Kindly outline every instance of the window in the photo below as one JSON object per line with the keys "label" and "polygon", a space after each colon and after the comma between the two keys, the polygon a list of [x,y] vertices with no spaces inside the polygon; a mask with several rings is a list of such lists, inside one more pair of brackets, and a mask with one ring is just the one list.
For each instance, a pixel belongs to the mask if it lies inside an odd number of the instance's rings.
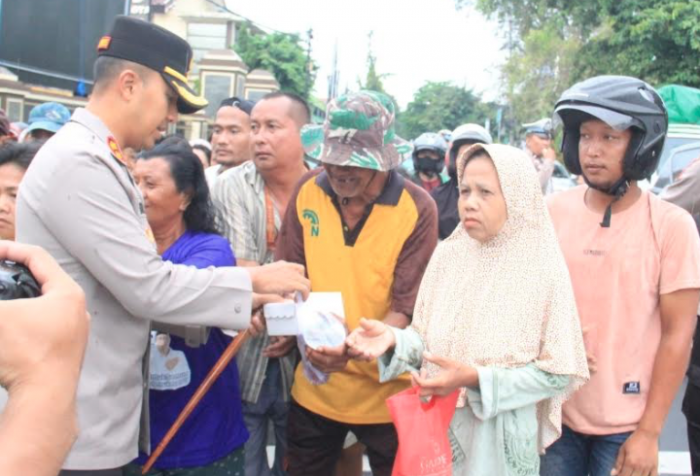
{"label": "window", "polygon": [[555,161],[552,175],[555,177],[560,178],[569,178],[569,175],[565,168],[561,163]]}
{"label": "window", "polygon": [[10,99],[8,97],[6,104],[7,109],[6,113],[10,122],[17,122],[22,121],[23,117],[22,113],[23,109],[22,100]]}
{"label": "window", "polygon": [[245,77],[241,75],[238,75],[236,81],[236,89],[235,96],[240,97],[238,98],[243,98],[245,93]]}
{"label": "window", "polygon": [[199,62],[209,50],[223,49],[227,48],[227,35],[228,31],[227,24],[223,23],[188,23],[187,30],[188,41],[192,48],[195,62]]}
{"label": "window", "polygon": [[246,99],[253,101],[257,101],[261,99],[270,91],[266,90],[248,90]]}
{"label": "window", "polygon": [[208,117],[213,117],[216,112],[221,101],[231,96],[234,76],[230,74],[226,75],[212,74],[204,74],[202,87],[203,94],[209,103],[205,112]]}
{"label": "window", "polygon": [[28,104],[25,102],[23,106],[23,117],[27,120],[24,122],[28,122],[30,116],[31,110],[38,104]]}
{"label": "window", "polygon": [[211,138],[212,132],[210,131],[210,127],[208,123],[204,121],[201,125],[200,136],[204,139],[211,143]]}
{"label": "window", "polygon": [[218,37],[225,41],[227,33],[227,25],[224,23],[200,23],[194,22],[188,24],[188,35],[191,39],[192,36],[209,37]]}
{"label": "window", "polygon": [[700,157],[700,145],[676,153],[671,155],[671,159],[670,161],[672,169],[673,179],[675,181],[686,167],[697,158]]}
{"label": "window", "polygon": [[187,123],[183,121],[178,121],[176,125],[175,134],[176,135],[187,139],[189,137],[188,130],[189,128]]}

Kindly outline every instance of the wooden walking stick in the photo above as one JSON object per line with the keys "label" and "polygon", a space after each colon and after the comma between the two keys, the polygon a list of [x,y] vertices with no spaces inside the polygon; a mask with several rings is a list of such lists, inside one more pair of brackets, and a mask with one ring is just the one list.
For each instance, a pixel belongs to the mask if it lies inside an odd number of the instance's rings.
{"label": "wooden walking stick", "polygon": [[150,456],[143,468],[141,474],[144,475],[150,470],[167,446],[177,433],[185,421],[189,416],[212,386],[223,371],[235,356],[249,336],[248,329],[239,333],[228,346],[191,398],[179,415],[155,450]]}

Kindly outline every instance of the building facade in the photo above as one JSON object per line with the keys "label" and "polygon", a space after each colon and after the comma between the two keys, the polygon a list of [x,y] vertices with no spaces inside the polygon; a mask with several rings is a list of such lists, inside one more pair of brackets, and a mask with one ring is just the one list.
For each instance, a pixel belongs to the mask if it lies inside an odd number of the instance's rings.
{"label": "building facade", "polygon": [[[130,14],[165,28],[183,38],[192,46],[194,59],[189,78],[191,85],[208,99],[210,106],[196,114],[180,116],[177,124],[172,125],[169,133],[176,133],[188,139],[201,138],[208,139],[213,118],[218,105],[225,97],[236,96],[255,100],[270,92],[279,90],[279,84],[270,72],[261,70],[251,71],[231,48],[235,44],[237,31],[247,20],[226,8],[224,0],[132,0],[129,4]],[[74,95],[74,90],[46,87],[55,84],[53,80],[42,81],[42,76],[32,76],[33,83],[22,82],[10,64],[5,68],[0,68],[0,107],[6,111],[11,121],[26,121],[32,107],[43,102],[52,101],[62,103],[71,110],[86,104],[86,99]],[[261,29],[252,24],[252,30],[262,34]]]}

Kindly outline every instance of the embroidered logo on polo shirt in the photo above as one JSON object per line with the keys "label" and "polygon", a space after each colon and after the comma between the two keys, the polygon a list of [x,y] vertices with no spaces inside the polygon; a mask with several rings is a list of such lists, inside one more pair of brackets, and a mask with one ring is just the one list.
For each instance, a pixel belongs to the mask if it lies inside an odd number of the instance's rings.
{"label": "embroidered logo on polo shirt", "polygon": [[641,393],[641,389],[640,382],[628,382],[623,385],[623,394],[639,394]]}
{"label": "embroidered logo on polo shirt", "polygon": [[311,237],[318,237],[320,230],[319,224],[320,224],[318,216],[316,212],[305,208],[302,215],[303,219],[310,221],[311,225]]}

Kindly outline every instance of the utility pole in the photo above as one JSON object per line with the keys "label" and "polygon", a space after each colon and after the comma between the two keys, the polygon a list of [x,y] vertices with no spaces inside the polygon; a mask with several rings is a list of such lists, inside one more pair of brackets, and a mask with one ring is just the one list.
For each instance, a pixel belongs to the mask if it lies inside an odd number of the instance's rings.
{"label": "utility pole", "polygon": [[311,56],[311,42],[313,38],[313,29],[310,28],[307,32],[307,50],[306,73],[306,86],[307,94],[310,98],[311,94],[311,73],[312,69]]}
{"label": "utility pole", "polygon": [[338,42],[336,38],[334,47],[333,62],[333,66],[331,74],[328,78],[328,99],[329,101],[337,97],[338,93],[339,84],[339,75],[337,63],[338,59]]}

